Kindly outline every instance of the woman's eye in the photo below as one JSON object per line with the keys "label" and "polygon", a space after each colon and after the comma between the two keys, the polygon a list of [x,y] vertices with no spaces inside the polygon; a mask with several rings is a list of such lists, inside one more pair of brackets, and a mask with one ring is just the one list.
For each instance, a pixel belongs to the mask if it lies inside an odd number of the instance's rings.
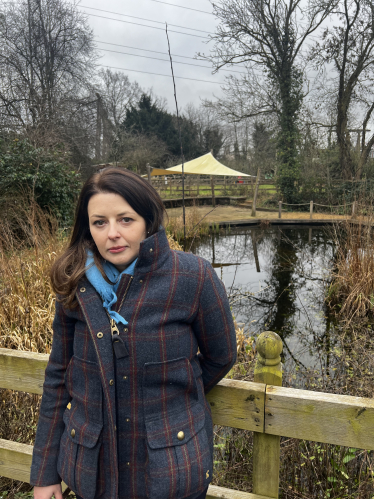
{"label": "woman's eye", "polygon": [[102,220],[98,220],[94,222],[93,225],[100,226],[102,226],[106,223]]}
{"label": "woman's eye", "polygon": [[121,220],[122,222],[127,223],[131,222],[132,220],[132,218],[127,217],[123,217]]}

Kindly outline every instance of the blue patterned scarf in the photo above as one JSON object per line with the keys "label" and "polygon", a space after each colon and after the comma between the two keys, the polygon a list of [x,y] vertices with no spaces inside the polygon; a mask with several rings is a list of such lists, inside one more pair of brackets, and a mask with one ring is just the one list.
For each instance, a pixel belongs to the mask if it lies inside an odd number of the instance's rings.
{"label": "blue patterned scarf", "polygon": [[99,270],[94,262],[93,254],[91,251],[87,251],[86,269],[85,273],[88,280],[100,295],[103,301],[103,307],[107,310],[110,317],[115,320],[117,324],[121,323],[126,326],[128,323],[125,318],[118,313],[110,309],[117,301],[117,291],[122,275],[127,274],[133,275],[137,259],[134,260],[125,270],[120,273],[113,264],[104,260],[103,267],[106,275],[110,281],[115,283],[113,285],[106,282]]}

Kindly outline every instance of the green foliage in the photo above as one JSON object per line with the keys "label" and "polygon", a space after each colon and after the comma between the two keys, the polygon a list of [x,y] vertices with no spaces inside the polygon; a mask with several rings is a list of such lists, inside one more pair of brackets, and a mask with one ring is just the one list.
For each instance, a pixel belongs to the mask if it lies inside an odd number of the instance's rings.
{"label": "green foliage", "polygon": [[27,139],[15,140],[8,144],[0,143],[0,195],[3,201],[31,195],[43,210],[51,211],[62,223],[71,223],[76,198],[80,189],[79,175],[69,164],[66,153],[61,149],[48,150],[41,147],[34,147]]}
{"label": "green foliage", "polygon": [[297,125],[298,117],[302,102],[302,73],[290,64],[283,67],[283,75],[279,74],[277,79],[279,85],[278,98],[281,104],[281,110],[279,114],[279,131],[277,144],[278,146],[278,185],[285,201],[289,203],[297,203],[299,200],[299,192],[300,162],[298,156],[298,151],[299,133]]}
{"label": "green foliage", "polygon": [[[156,137],[165,144],[169,153],[176,157],[181,157],[181,151],[178,123],[176,117],[165,110],[149,95],[143,94],[137,104],[130,107],[126,112],[126,116],[121,126],[122,132],[128,132]],[[184,157],[188,161],[212,150],[214,154],[218,154],[223,142],[222,134],[217,127],[207,128],[200,134],[196,125],[193,121],[182,116],[180,119],[183,150]]]}

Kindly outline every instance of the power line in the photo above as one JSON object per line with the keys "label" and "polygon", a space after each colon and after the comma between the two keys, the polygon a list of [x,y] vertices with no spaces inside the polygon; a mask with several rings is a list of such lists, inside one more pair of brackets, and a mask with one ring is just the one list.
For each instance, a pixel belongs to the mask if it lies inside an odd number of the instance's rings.
{"label": "power line", "polygon": [[[154,57],[137,54],[133,54],[125,52],[118,51],[107,49],[100,49],[98,50],[107,51],[113,53],[123,54],[126,55],[144,58],[160,61],[166,62],[170,62],[167,60]],[[174,63],[186,65],[193,66],[201,68],[204,68],[213,69],[209,66],[198,65],[196,64],[177,61],[174,61]],[[236,71],[221,69],[221,71],[223,71],[233,73],[247,74],[246,72]]]}
{"label": "power line", "polygon": [[[144,49],[137,47],[128,46],[120,44],[111,43],[109,42],[105,42],[98,40],[97,39],[97,43],[101,43],[103,44],[116,46],[126,48],[154,53],[165,55],[169,55],[167,53],[153,50],[148,49]],[[197,60],[192,57],[184,56],[180,55],[172,54],[173,57],[177,57],[189,59],[194,60]]]}
{"label": "power line", "polygon": [[212,12],[204,11],[188,7],[182,6],[159,0],[150,0],[158,3],[165,4],[167,5],[176,7],[194,11],[203,13],[211,15],[213,15]]}
{"label": "power line", "polygon": [[[90,16],[106,19],[134,25],[141,26],[164,31],[164,29],[162,28],[151,26],[133,22],[117,19],[89,13],[84,13]],[[201,38],[206,39],[208,39],[208,37],[204,37],[204,36],[181,32],[173,30],[169,30],[169,32],[172,32],[182,34],[189,36]]]}
{"label": "power line", "polygon": [[[159,24],[165,25],[165,22],[158,21],[139,17],[135,16],[128,15],[116,12],[110,11],[109,11],[102,9],[94,8],[83,5],[78,6],[81,7],[106,13],[118,15],[131,18]],[[207,31],[194,28],[192,28],[184,26],[176,25],[168,23],[168,25],[173,26],[179,28],[192,30],[209,34],[214,34],[212,33]]]}
{"label": "power line", "polygon": [[[160,54],[164,55],[168,55],[168,53],[153,50],[140,48],[139,47],[125,46],[127,45],[118,44],[97,40],[97,43],[101,43],[103,44],[116,46],[126,48],[143,51]],[[182,55],[172,54],[173,57],[178,57],[192,60],[196,61],[202,59],[196,59],[192,57],[184,56]],[[245,66],[237,65],[236,67],[245,69]]]}
{"label": "power line", "polygon": [[[173,76],[169,75],[162,74],[150,72],[137,70],[126,68],[115,67],[101,64],[96,64],[96,66],[104,67],[106,68],[113,69],[117,69],[127,71],[136,72],[140,73],[147,74],[162,76],[170,78]],[[205,80],[196,79],[192,78],[181,77],[175,76],[175,78],[180,79],[192,81],[203,82],[207,83],[214,84],[222,85],[223,83]]]}

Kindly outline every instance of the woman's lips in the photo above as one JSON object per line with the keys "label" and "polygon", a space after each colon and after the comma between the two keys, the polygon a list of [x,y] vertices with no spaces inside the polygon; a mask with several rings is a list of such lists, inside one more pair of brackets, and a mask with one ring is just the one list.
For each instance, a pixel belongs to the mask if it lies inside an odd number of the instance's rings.
{"label": "woman's lips", "polygon": [[119,253],[125,250],[127,248],[124,246],[120,246],[122,247],[114,247],[109,249],[108,251],[111,253]]}

